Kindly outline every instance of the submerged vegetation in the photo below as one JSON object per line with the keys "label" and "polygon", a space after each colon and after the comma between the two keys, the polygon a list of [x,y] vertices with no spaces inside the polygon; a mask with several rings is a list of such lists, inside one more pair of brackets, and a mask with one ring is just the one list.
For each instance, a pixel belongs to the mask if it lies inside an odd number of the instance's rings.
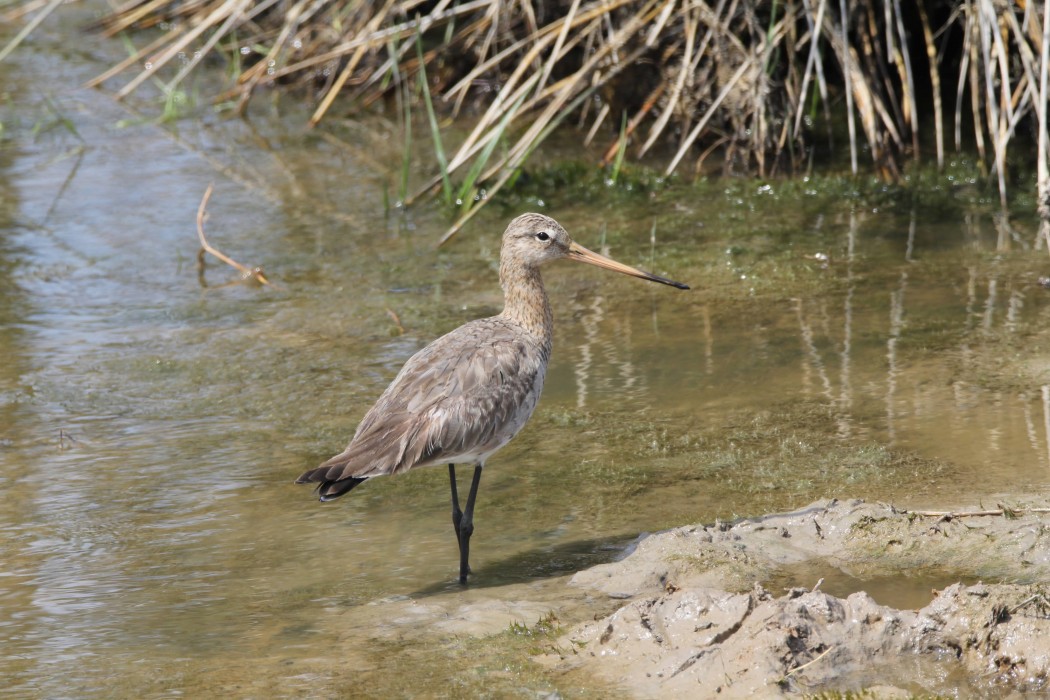
{"label": "submerged vegetation", "polygon": [[[407,135],[414,105],[426,115],[440,172],[410,191],[406,158],[398,199],[406,205],[422,194],[438,192],[462,211],[449,236],[493,194],[514,181],[530,154],[557,128],[578,128],[585,142],[604,146],[600,161],[615,182],[626,162],[656,155],[665,174],[721,171],[766,177],[812,171],[815,163],[848,153],[851,173],[873,172],[887,181],[899,179],[910,163],[933,160],[943,168],[948,148],[975,152],[985,174],[996,182],[1004,208],[1011,185],[1011,160],[1038,171],[1037,199],[1045,236],[1050,236],[1050,179],[1047,116],[1050,64],[1050,4],[999,0],[947,0],[938,2],[791,0],[763,3],[752,0],[470,0],[384,0],[129,0],[98,21],[95,28],[111,36],[128,33],[129,57],[92,81],[123,99],[151,79],[169,96],[207,57],[220,56],[231,70],[230,86],[214,99],[242,113],[261,88],[286,87],[308,91],[317,101],[309,124],[316,125],[335,110],[360,110],[381,101],[395,101]],[[27,0],[6,11],[6,19],[26,18],[25,28],[0,53],[2,58],[61,1]],[[474,127],[448,152],[442,141],[441,118],[469,114]]]}

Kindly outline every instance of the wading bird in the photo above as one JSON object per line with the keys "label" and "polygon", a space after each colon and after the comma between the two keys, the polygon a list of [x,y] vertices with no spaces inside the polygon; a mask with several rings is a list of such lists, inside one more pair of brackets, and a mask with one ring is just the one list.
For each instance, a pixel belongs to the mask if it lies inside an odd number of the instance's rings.
{"label": "wading bird", "polygon": [[[544,215],[529,212],[514,219],[503,234],[499,274],[506,305],[499,315],[469,322],[443,336],[413,355],[360,423],[346,450],[301,475],[295,483],[316,483],[321,502],[336,499],[372,477],[403,473],[413,468],[449,464],[453,523],[460,552],[460,584],[467,581],[469,542],[474,529],[472,513],[485,460],[513,439],[532,414],[541,394],[552,345],[553,313],[540,276],[540,267],[553,260],[570,259],[685,290],[688,286],[617,262],[576,244],[559,223]],[[464,509],[460,509],[455,464],[473,464],[475,469]]]}

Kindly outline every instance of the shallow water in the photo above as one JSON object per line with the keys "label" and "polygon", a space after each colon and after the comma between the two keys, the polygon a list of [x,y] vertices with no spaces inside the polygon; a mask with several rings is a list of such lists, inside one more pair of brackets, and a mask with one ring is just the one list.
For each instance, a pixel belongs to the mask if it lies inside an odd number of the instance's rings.
{"label": "shallow water", "polygon": [[[479,666],[468,639],[509,624],[491,615],[452,630],[427,630],[437,609],[529,599],[537,608],[517,608],[525,625],[566,602],[564,575],[616,556],[642,531],[799,506],[827,495],[889,500],[907,507],[995,501],[1003,493],[1041,497],[1050,481],[1050,391],[1030,376],[1045,376],[1045,356],[1031,346],[1046,325],[1050,296],[1035,283],[1045,262],[1023,220],[1003,236],[988,208],[962,185],[946,207],[873,207],[734,184],[668,188],[649,198],[610,193],[587,200],[555,192],[543,202],[582,244],[695,286],[685,293],[565,263],[545,273],[557,318],[555,351],[543,400],[532,422],[486,469],[479,498],[471,590],[459,589],[443,468],[373,482],[335,503],[321,505],[292,479],[342,447],[362,414],[414,350],[466,320],[499,311],[498,236],[510,216],[539,202],[488,209],[447,248],[433,248],[448,219],[433,206],[386,215],[382,198],[396,180],[399,146],[392,126],[379,118],[330,126],[339,141],[299,130],[304,118],[287,99],[278,111],[259,107],[253,121],[182,120],[175,135],[79,84],[103,68],[115,47],[97,44],[63,54],[46,31],[7,66],[0,161],[0,583],[0,675],[17,695],[46,697],[380,693],[404,694],[472,671],[466,684],[520,694],[559,685],[538,671]],[[195,213],[204,188],[217,182],[206,225],[211,243],[248,265],[262,264],[280,288],[225,286],[233,271],[210,263],[203,289],[196,275]],[[411,600],[432,606],[416,625]]]}

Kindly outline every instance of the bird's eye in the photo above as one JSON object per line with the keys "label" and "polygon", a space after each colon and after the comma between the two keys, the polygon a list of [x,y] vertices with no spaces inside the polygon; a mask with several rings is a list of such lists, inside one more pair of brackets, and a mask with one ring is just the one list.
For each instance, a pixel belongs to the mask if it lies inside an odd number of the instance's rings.
{"label": "bird's eye", "polygon": [[542,231],[536,234],[536,238],[540,241],[547,241],[551,238],[547,232]]}

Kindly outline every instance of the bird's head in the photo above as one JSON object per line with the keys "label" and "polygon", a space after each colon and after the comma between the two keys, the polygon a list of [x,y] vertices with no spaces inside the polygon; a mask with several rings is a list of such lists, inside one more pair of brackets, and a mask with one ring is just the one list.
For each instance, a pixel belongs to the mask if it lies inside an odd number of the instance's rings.
{"label": "bird's head", "polygon": [[552,218],[539,213],[525,213],[512,220],[504,234],[501,253],[501,266],[507,266],[534,269],[550,261],[565,258],[682,289],[689,289],[688,286],[618,262],[587,249],[574,242],[564,228]]}

